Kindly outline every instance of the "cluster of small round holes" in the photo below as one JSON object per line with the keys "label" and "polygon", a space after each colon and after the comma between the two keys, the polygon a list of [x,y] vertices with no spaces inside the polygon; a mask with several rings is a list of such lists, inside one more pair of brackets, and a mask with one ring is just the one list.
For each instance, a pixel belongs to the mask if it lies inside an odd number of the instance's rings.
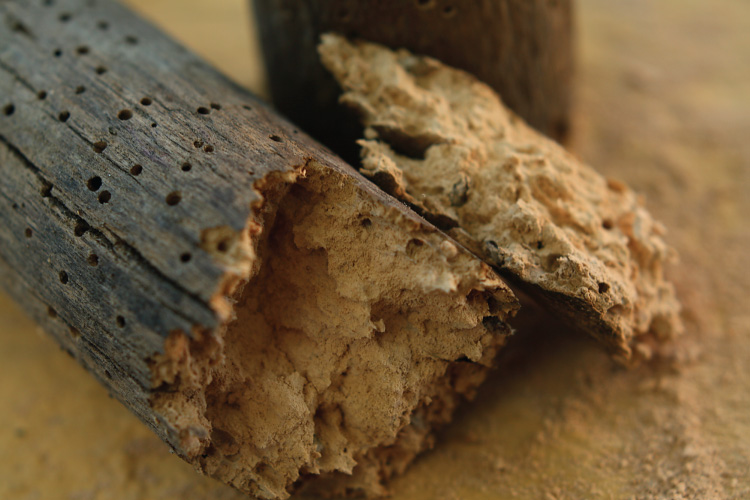
{"label": "cluster of small round holes", "polygon": [[69,114],[71,113],[67,111],[63,111],[59,113],[58,117],[61,122],[67,122],[71,115]]}
{"label": "cluster of small round holes", "polygon": [[184,162],[181,168],[181,170],[184,172],[188,172],[192,169],[192,165],[190,163]]}
{"label": "cluster of small round holes", "polygon": [[98,201],[100,204],[104,204],[108,203],[111,199],[112,195],[109,191],[106,190],[101,192],[98,196]]}
{"label": "cluster of small round holes", "polygon": [[119,328],[123,328],[126,326],[126,322],[124,317],[122,316],[117,316],[116,319],[116,323]]}
{"label": "cluster of small round holes", "polygon": [[93,144],[93,149],[96,153],[100,154],[101,153],[106,149],[108,145],[106,141],[98,141]]}
{"label": "cluster of small round holes", "polygon": [[143,168],[141,165],[137,164],[131,167],[130,172],[133,176],[137,176],[141,174],[143,170]]}
{"label": "cluster of small round holes", "polygon": [[125,121],[130,119],[133,117],[133,113],[131,110],[127,109],[122,109],[124,110],[119,111],[118,115],[117,115],[119,119]]}
{"label": "cluster of small round holes", "polygon": [[98,266],[99,262],[99,259],[97,255],[92,253],[93,254],[88,255],[87,262],[90,266],[94,267]]}
{"label": "cluster of small round holes", "polygon": [[176,191],[172,192],[167,195],[165,200],[168,206],[175,206],[180,203],[181,199],[181,193]]}
{"label": "cluster of small round holes", "polygon": [[96,191],[99,190],[102,185],[102,179],[98,176],[94,176],[87,181],[87,185],[88,189],[92,191]]}
{"label": "cluster of small round holes", "polygon": [[26,228],[24,232],[25,237],[28,238],[32,238],[33,234],[33,232],[31,228]]}
{"label": "cluster of small round holes", "polygon": [[15,111],[15,105],[11,103],[4,106],[3,111],[4,115],[9,116],[13,115]]}
{"label": "cluster of small round holes", "polygon": [[75,94],[78,95],[83,94],[86,90],[86,88],[82,85],[78,85],[75,90]]}
{"label": "cluster of small round holes", "polygon": [[82,237],[90,228],[90,226],[84,221],[78,221],[74,229],[74,233],[76,237]]}
{"label": "cluster of small round holes", "polygon": [[60,282],[64,285],[67,285],[69,281],[69,277],[66,271],[63,270],[59,272],[59,278]]}

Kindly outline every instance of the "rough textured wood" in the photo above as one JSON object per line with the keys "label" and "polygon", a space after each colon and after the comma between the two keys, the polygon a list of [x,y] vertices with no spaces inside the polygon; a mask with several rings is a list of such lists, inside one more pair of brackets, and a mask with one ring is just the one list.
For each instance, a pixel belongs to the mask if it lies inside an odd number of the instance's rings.
{"label": "rough textured wood", "polygon": [[507,105],[539,130],[561,141],[568,132],[573,65],[572,44],[572,0],[486,0],[466,2],[441,0],[253,0],[273,99],[275,106],[298,124],[345,156],[356,158],[356,150],[351,148],[352,139],[357,137],[357,122],[337,108],[338,88],[319,62],[315,48],[322,33],[331,31],[434,57],[449,65],[469,71],[497,91]]}
{"label": "rough textured wood", "polygon": [[457,403],[476,389],[510,330],[504,320],[516,310],[516,297],[489,267],[223,76],[116,2],[79,0],[9,1],[0,2],[0,207],[0,283],[75,357],[182,456],[202,470],[246,492],[266,498],[284,497],[301,486],[300,475],[321,474],[328,488],[376,493],[383,479],[400,471],[430,442],[431,428],[448,420]]}
{"label": "rough textured wood", "polygon": [[319,47],[322,61],[345,90],[340,101],[353,109],[366,127],[362,146],[362,172],[385,190],[405,202],[521,286],[538,301],[603,342],[612,353],[627,359],[632,349],[648,332],[660,339],[674,338],[682,329],[674,287],[663,275],[676,256],[664,239],[665,228],[644,208],[642,199],[624,183],[606,178],[512,115],[492,90],[471,75],[424,56],[416,56],[403,49],[394,52],[380,45],[327,34]]}

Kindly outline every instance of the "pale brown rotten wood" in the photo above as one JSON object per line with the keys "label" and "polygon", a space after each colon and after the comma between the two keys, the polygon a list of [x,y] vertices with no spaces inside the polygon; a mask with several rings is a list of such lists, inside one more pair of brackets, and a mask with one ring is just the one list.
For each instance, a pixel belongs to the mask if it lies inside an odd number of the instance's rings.
{"label": "pale brown rotten wood", "polygon": [[565,140],[569,126],[573,69],[572,32],[573,0],[253,0],[273,101],[277,108],[309,132],[348,157],[357,155],[352,145],[357,135],[357,123],[336,107],[339,89],[320,64],[316,49],[321,34],[331,31],[434,57],[447,64],[470,72],[496,90],[507,105],[537,129],[558,140]]}
{"label": "pale brown rotten wood", "polygon": [[225,250],[222,241],[206,241],[200,236],[213,227],[241,233],[251,215],[251,204],[259,198],[252,184],[272,173],[289,173],[312,159],[337,173],[354,179],[363,193],[425,228],[431,227],[402,204],[382,193],[353,170],[250,94],[121,5],[110,1],[58,0],[54,2],[9,0],[0,3],[0,283],[50,334],[160,436],[180,451],[177,434],[151,409],[152,375],[147,360],[164,349],[164,341],[173,332],[209,331],[221,323],[212,302],[229,270],[216,255]]}

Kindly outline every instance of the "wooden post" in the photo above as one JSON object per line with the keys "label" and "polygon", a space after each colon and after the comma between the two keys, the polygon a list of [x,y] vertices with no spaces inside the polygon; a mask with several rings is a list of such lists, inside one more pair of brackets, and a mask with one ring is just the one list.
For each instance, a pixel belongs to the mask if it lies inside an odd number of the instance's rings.
{"label": "wooden post", "polygon": [[357,157],[353,142],[361,131],[356,121],[341,112],[336,105],[339,89],[320,64],[316,49],[320,34],[331,31],[438,58],[444,63],[470,72],[496,90],[507,105],[540,131],[558,140],[564,140],[568,132],[573,68],[572,41],[572,0],[311,0],[253,0],[274,106],[317,138],[349,157]]}
{"label": "wooden post", "polygon": [[[516,309],[516,298],[488,266],[364,178],[257,99],[118,3],[104,0],[0,1],[0,284],[70,353],[182,456],[199,469],[263,499],[284,497],[301,485],[300,475],[321,474],[342,488],[373,492],[384,478],[400,470],[426,445],[432,427],[445,422],[460,399],[476,387],[509,331],[504,319]],[[340,429],[346,417],[346,439]]]}

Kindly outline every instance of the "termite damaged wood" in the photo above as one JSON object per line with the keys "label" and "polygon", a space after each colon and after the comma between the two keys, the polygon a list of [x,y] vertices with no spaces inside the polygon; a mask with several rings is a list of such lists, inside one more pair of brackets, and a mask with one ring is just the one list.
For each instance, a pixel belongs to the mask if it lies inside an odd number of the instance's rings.
{"label": "termite damaged wood", "polygon": [[329,491],[383,493],[383,480],[403,470],[418,452],[430,445],[432,428],[447,421],[460,400],[471,395],[511,330],[504,321],[518,308],[515,296],[486,264],[375,186],[261,102],[119,4],[108,1],[59,0],[52,2],[9,0],[0,5],[0,284],[69,352],[180,455],[201,470],[259,498],[284,498],[318,476]]}

